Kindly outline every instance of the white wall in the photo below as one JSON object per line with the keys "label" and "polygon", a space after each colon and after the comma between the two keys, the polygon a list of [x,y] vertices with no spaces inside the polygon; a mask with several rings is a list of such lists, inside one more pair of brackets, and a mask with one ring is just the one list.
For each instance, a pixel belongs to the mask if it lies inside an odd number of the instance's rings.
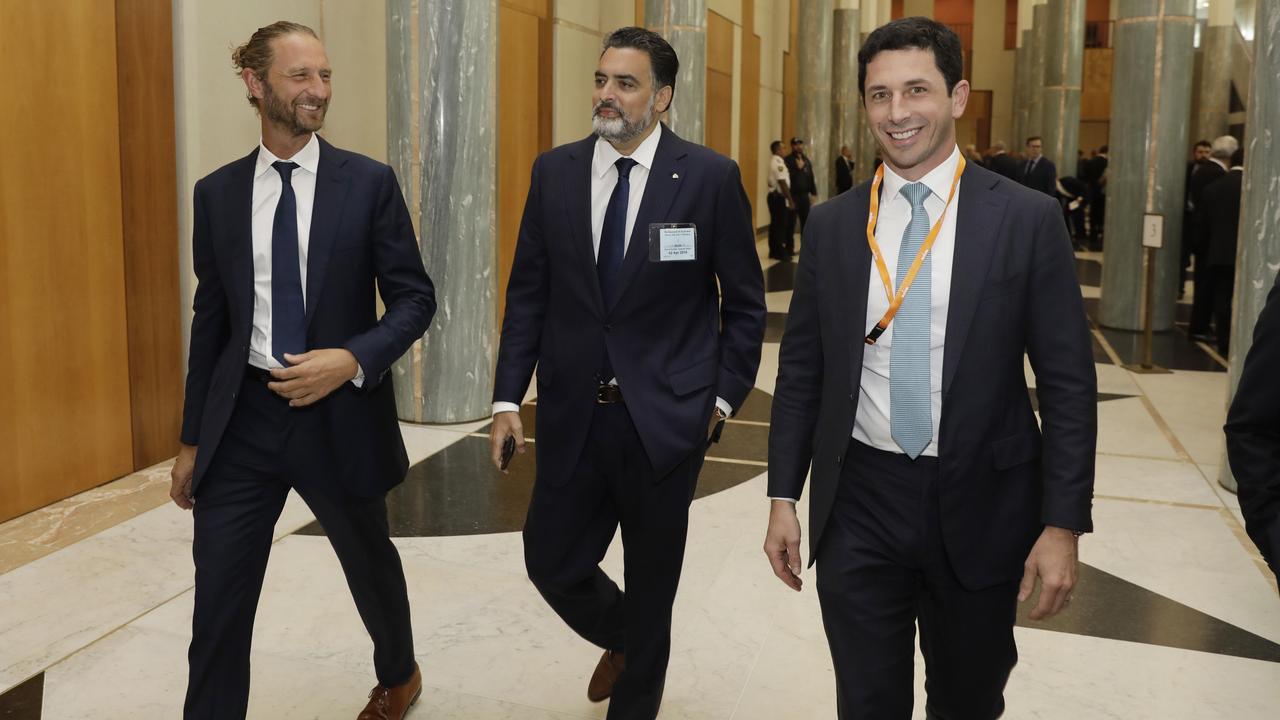
{"label": "white wall", "polygon": [[253,150],[260,138],[259,121],[246,99],[244,87],[231,64],[231,49],[247,40],[257,28],[285,18],[312,27],[324,39],[333,71],[333,97],[323,136],[333,144],[386,161],[386,92],[385,3],[359,0],[276,0],[269,4],[251,0],[173,0],[176,148],[179,210],[179,247],[184,361],[189,338],[192,301],[196,284],[191,262],[192,187],[199,178]]}
{"label": "white wall", "polygon": [[553,4],[553,92],[552,145],[556,146],[582,139],[591,133],[591,98],[593,90],[592,78],[600,53],[604,34],[618,28],[636,24],[634,0],[557,0]]}
{"label": "white wall", "polygon": [[786,141],[782,136],[783,96],[783,54],[788,45],[790,20],[789,3],[772,0],[755,0],[755,33],[761,37],[759,112],[759,149],[756,188],[747,188],[757,209],[756,223],[765,226],[769,220],[767,208],[767,181],[771,155],[768,145],[774,140]]}
{"label": "white wall", "polygon": [[1008,147],[1016,147],[1018,143],[1010,136],[1012,131],[1013,95],[1015,67],[1015,50],[1004,50],[1005,0],[974,0],[972,67],[971,79],[974,89],[993,91],[991,142],[1004,141]]}

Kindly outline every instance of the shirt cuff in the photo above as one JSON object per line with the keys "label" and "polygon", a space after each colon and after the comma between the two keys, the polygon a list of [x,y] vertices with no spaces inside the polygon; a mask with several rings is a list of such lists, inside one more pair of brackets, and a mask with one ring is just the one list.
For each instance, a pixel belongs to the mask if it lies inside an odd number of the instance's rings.
{"label": "shirt cuff", "polygon": [[795,504],[799,501],[796,499],[784,497],[773,497],[769,497],[770,501],[775,500],[788,502],[792,504]]}
{"label": "shirt cuff", "polygon": [[514,403],[506,402],[494,402],[492,406],[492,414],[495,415],[501,412],[519,412],[520,406]]}
{"label": "shirt cuff", "polygon": [[732,417],[733,413],[733,408],[724,399],[717,396],[715,403],[718,408],[722,411],[726,418],[728,417]]}
{"label": "shirt cuff", "polygon": [[357,388],[362,388],[365,380],[365,375],[363,370],[357,361],[357,374],[349,381]]}

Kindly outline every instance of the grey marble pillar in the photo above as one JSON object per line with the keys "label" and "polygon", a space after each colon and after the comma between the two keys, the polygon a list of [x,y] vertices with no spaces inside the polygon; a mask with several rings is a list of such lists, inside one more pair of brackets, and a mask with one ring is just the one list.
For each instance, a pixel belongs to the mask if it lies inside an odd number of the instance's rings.
{"label": "grey marble pillar", "polygon": [[829,176],[833,158],[828,156],[832,132],[832,63],[833,31],[831,22],[833,7],[832,0],[800,0],[798,26],[799,48],[797,60],[798,66],[798,85],[796,119],[797,135],[807,142],[807,154],[812,164],[819,202],[828,197]]}
{"label": "grey marble pillar", "polygon": [[676,82],[674,98],[665,121],[672,130],[685,140],[700,144],[704,142],[704,123],[706,108],[707,50],[706,20],[707,14],[706,0],[645,0],[644,21],[647,28],[661,34],[673,47],[679,60],[680,67]]}
{"label": "grey marble pillar", "polygon": [[393,366],[398,412],[402,419],[415,422],[451,423],[482,419],[490,414],[492,371],[496,358],[496,239],[495,235],[496,157],[495,93],[496,75],[496,0],[388,0],[388,156],[401,181],[419,235],[424,263],[435,284],[438,308],[430,331]]}
{"label": "grey marble pillar", "polygon": [[[848,145],[857,162],[857,146],[859,127],[859,117],[862,113],[858,88],[858,67],[857,54],[861,45],[860,22],[861,13],[856,3],[845,0],[837,0],[833,21],[833,36],[834,54],[832,63],[831,146],[828,156],[833,163],[841,145]],[[830,195],[835,195],[834,172],[830,172]]]}
{"label": "grey marble pillar", "polygon": [[1031,51],[1029,46],[1031,42],[1031,30],[1023,30],[1021,34],[1024,43],[1015,50],[1015,73],[1012,136],[1004,139],[1009,153],[1017,153],[1021,151],[1027,132],[1031,89],[1029,81],[1030,77]]}
{"label": "grey marble pillar", "polygon": [[[873,175],[878,149],[878,143],[867,123],[864,100],[858,92],[856,84],[856,69],[854,91],[858,104],[859,111],[857,116],[855,133],[857,144],[853,149],[855,160],[855,183],[860,183],[870,179]],[[860,47],[870,33],[862,32],[860,39]],[[878,0],[864,0],[873,3]]]}
{"label": "grey marble pillar", "polygon": [[1188,142],[1193,54],[1194,0],[1121,0],[1115,22],[1113,83],[1103,272],[1100,309],[1100,323],[1112,328],[1142,330],[1145,297],[1146,257],[1141,238],[1144,213],[1163,214],[1163,246],[1156,254],[1153,321],[1154,331],[1167,331],[1173,327],[1180,259],[1179,255],[1184,195],[1186,150]]}
{"label": "grey marble pillar", "polygon": [[[1251,345],[1256,321],[1280,268],[1280,234],[1276,220],[1280,215],[1280,195],[1275,188],[1280,174],[1280,137],[1271,129],[1280,113],[1280,3],[1267,1],[1257,3],[1251,97],[1247,113],[1243,189],[1229,362],[1229,396],[1234,394],[1246,355]],[[1236,484],[1224,457],[1219,478],[1223,486],[1235,492]]]}
{"label": "grey marble pillar", "polygon": [[1048,16],[1049,8],[1047,3],[1033,7],[1033,25],[1031,31],[1031,41],[1028,86],[1029,91],[1027,121],[1023,137],[1018,140],[1021,152],[1027,135],[1044,135],[1044,95],[1041,91],[1045,84],[1045,80],[1049,37],[1048,32]]}
{"label": "grey marble pillar", "polygon": [[1211,140],[1227,133],[1230,89],[1232,74],[1232,47],[1236,31],[1234,25],[1210,25],[1202,28],[1201,39],[1202,60],[1198,103],[1193,116],[1191,137],[1193,142],[1200,139]]}
{"label": "grey marble pillar", "polygon": [[1045,82],[1042,93],[1042,129],[1044,154],[1057,165],[1059,177],[1075,175],[1079,135],[1084,32],[1085,26],[1085,0],[1050,0],[1047,19],[1049,44],[1047,50],[1045,68]]}

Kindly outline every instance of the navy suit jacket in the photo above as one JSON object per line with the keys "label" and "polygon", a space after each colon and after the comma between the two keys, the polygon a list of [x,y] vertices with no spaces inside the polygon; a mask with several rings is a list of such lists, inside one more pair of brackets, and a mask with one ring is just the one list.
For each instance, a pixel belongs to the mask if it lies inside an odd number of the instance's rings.
{"label": "navy suit jacket", "polygon": [[1237,390],[1228,412],[1225,428],[1228,461],[1238,485],[1239,500],[1247,531],[1275,573],[1280,575],[1280,385],[1275,374],[1280,364],[1280,277],[1278,277],[1257,320],[1252,344],[1246,356]]}
{"label": "navy suit jacket", "polygon": [[[1089,331],[1074,267],[1072,248],[1057,202],[971,163],[966,166],[957,195],[955,245],[942,374],[943,405],[939,433],[941,527],[948,555],[960,581],[972,590],[1020,578],[1027,554],[1044,525],[1090,531],[1096,436],[1096,380]],[[811,468],[810,537],[811,558],[816,556],[833,503],[859,403],[868,290],[873,259],[864,237],[847,229],[866,227],[871,183],[866,183],[815,208],[805,232],[796,283],[780,354],[769,441],[769,496],[799,498]],[[1024,378],[1024,352],[1035,370],[1041,422],[1038,427]]]}
{"label": "navy suit jacket", "polygon": [[[407,458],[398,426],[389,367],[427,330],[436,307],[433,286],[424,269],[411,221],[392,168],[364,156],[338,149],[321,139],[307,266],[306,295],[307,348],[345,348],[353,352],[366,377],[362,389],[347,382],[317,404],[293,411],[319,436],[310,438],[328,474],[345,490],[359,496],[377,496],[404,479]],[[198,282],[195,295],[181,440],[198,447],[192,492],[197,492],[232,414],[248,360],[254,307],[251,213],[256,150],[197,181],[194,192],[193,259]],[[380,292],[386,309],[381,319],[376,315],[375,292]]]}
{"label": "navy suit jacket", "polygon": [[1028,175],[1026,171],[1028,160],[1023,160],[1020,167],[1021,182],[1026,186],[1056,198],[1056,191],[1055,182],[1057,178],[1056,167],[1052,161],[1042,156]]}
{"label": "navy suit jacket", "polygon": [[[755,383],[764,331],[763,279],[750,220],[750,210],[736,163],[704,147],[684,141],[664,126],[624,259],[616,302],[605,308],[598,283],[591,225],[590,192],[595,136],[550,150],[535,160],[508,287],[495,380],[494,400],[520,404],[536,367],[538,408],[537,443],[538,477],[557,485],[567,481],[584,447],[595,403],[597,379],[606,346],[627,408],[659,480],[704,443],[716,395],[739,409]],[[696,224],[696,261],[656,262],[649,260],[649,224],[663,222]]]}

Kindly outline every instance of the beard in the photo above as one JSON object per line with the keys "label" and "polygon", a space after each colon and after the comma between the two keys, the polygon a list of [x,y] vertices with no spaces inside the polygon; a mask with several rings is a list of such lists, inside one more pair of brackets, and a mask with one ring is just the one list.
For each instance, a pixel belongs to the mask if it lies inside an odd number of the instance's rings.
{"label": "beard", "polygon": [[[627,143],[643,134],[653,121],[656,95],[652,95],[642,117],[633,120],[626,115],[621,108],[609,101],[602,101],[593,108],[592,123],[593,131],[600,137],[612,143]],[[611,109],[618,115],[614,118],[604,118],[599,114],[601,110],[607,108]]]}
{"label": "beard", "polygon": [[[327,109],[328,102],[319,100],[305,93],[289,103],[276,94],[269,82],[263,82],[264,98],[260,108],[268,119],[289,129],[295,136],[315,132],[321,129]],[[319,106],[318,118],[313,120],[299,112],[298,103]]]}

